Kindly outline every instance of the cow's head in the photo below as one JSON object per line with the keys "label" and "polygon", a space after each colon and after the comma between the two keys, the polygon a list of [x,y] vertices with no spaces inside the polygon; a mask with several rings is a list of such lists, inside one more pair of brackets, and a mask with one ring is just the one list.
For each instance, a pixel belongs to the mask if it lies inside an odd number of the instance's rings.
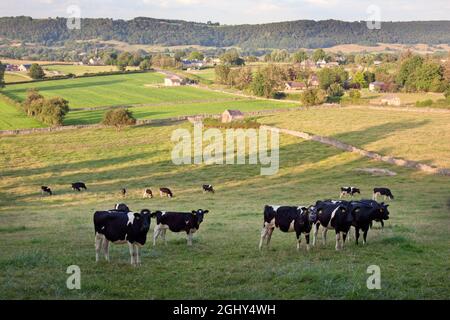
{"label": "cow's head", "polygon": [[118,211],[122,211],[127,213],[131,211],[130,210],[128,206],[126,204],[122,203],[119,203],[115,205],[114,209]]}
{"label": "cow's head", "polygon": [[341,203],[336,209],[336,217],[339,221],[342,224],[347,225],[351,225],[353,221],[353,216],[351,208],[349,204],[347,203]]}
{"label": "cow's head", "polygon": [[210,211],[208,210],[199,209],[197,210],[192,210],[192,214],[197,217],[198,224],[200,224],[203,220],[204,214],[208,213]]}
{"label": "cow's head", "polygon": [[134,219],[135,217],[133,224],[136,224],[141,232],[146,232],[150,229],[151,219],[151,214],[150,210],[146,209],[142,209],[140,213],[134,213]]}
{"label": "cow's head", "polygon": [[375,209],[377,210],[377,214],[378,218],[384,220],[388,220],[389,218],[389,212],[387,208],[389,206],[388,204],[384,204],[384,202],[382,202],[379,207],[379,208]]}
{"label": "cow's head", "polygon": [[317,207],[313,205],[312,205],[308,207],[308,219],[309,223],[313,224],[317,222],[318,218]]}

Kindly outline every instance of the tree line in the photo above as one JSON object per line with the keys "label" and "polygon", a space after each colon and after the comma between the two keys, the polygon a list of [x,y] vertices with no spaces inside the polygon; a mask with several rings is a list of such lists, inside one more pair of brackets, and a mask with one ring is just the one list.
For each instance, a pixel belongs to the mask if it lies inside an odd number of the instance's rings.
{"label": "tree line", "polygon": [[68,40],[89,40],[94,39],[122,41],[133,44],[146,44],[171,46],[178,45],[196,45],[222,47],[237,46],[243,48],[284,48],[288,49],[329,47],[335,45],[353,43],[371,45],[378,43],[433,44],[450,43],[450,21],[383,22],[381,29],[375,30],[368,29],[365,21],[349,22],[334,20],[315,21],[303,20],[253,25],[221,25],[174,20],[145,18],[141,17],[130,20],[117,20],[101,18],[81,20],[82,29],[78,30],[68,30],[65,18],[32,19],[31,17],[19,16],[21,17],[0,17],[0,37],[42,44],[49,46],[61,43]]}

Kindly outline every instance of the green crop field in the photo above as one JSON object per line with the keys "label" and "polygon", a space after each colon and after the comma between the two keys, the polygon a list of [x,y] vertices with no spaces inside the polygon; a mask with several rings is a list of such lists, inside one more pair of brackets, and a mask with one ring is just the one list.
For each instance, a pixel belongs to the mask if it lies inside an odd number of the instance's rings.
{"label": "green crop field", "polygon": [[118,71],[117,66],[100,66],[80,65],[47,65],[43,68],[46,70],[53,71],[57,71],[63,74],[69,74],[69,73],[77,75],[81,75],[85,73],[98,73],[103,72]]}
{"label": "green crop field", "polygon": [[175,101],[192,101],[218,99],[222,98],[229,99],[230,95],[195,88],[186,86],[182,87],[155,87],[156,84],[161,84],[163,80],[163,75],[156,73],[141,73],[137,74],[101,76],[73,79],[58,80],[6,86],[2,91],[7,96],[18,101],[24,101],[27,89],[32,88],[36,88],[46,97],[60,96],[68,100],[71,108],[93,107],[115,105],[125,105],[147,103],[174,102]]}
{"label": "green crop field", "polygon": [[[284,135],[280,137],[280,170],[273,176],[261,176],[259,165],[174,165],[171,160],[171,133],[178,128],[191,128],[189,123],[179,125],[135,127],[117,131],[113,129],[87,129],[0,138],[0,234],[3,242],[0,258],[0,299],[102,298],[179,299],[303,299],[307,298],[394,299],[441,299],[449,297],[450,220],[449,177],[422,174],[416,171],[373,161],[323,145]],[[382,232],[377,223],[369,233],[368,244],[356,246],[352,240],[339,253],[334,250],[334,237],[330,234],[327,246],[318,245],[307,252],[303,241],[300,252],[296,250],[295,235],[274,231],[271,248],[257,251],[264,204],[308,205],[319,199],[337,198],[340,185],[356,185],[362,189],[362,197],[370,197],[373,186],[389,186],[395,195],[395,201],[390,201],[390,218]],[[118,201],[127,203],[132,209],[189,210],[201,208],[210,210],[195,237],[193,247],[186,247],[185,235],[169,233],[166,247],[160,242],[154,249],[148,242],[142,250],[142,266],[135,268],[130,266],[127,245],[111,245],[111,262],[94,262],[94,235],[92,216],[94,210],[109,209]],[[370,129],[351,131],[345,122],[319,117],[323,126],[337,132],[348,131],[347,136],[352,141],[367,132],[367,140],[376,141]],[[67,290],[66,285],[66,267],[77,264],[81,270],[81,290]],[[175,198],[142,199],[142,188],[149,187],[156,191],[159,186],[167,186],[173,189]],[[381,268],[381,290],[367,290],[367,267],[376,264]],[[398,172],[396,176],[374,176],[356,173],[355,169],[369,167],[385,168]],[[88,186],[88,191],[79,193],[70,190],[70,183],[83,180]],[[56,193],[52,196],[40,196],[40,185],[50,185]],[[203,194],[200,187],[205,183],[214,184],[216,194]],[[125,186],[129,194],[124,200],[118,192]],[[432,135],[429,144],[440,144],[440,138]],[[277,122],[278,118],[265,117],[266,122]],[[295,119],[300,121],[305,114],[297,114]],[[395,119],[398,132],[401,119]],[[152,220],[150,239],[156,221]],[[412,125],[405,120],[404,124],[408,129]],[[422,115],[417,115],[416,121],[420,123]],[[353,110],[346,110],[350,118]],[[295,122],[291,113],[291,124]]]}
{"label": "green crop field", "polygon": [[26,73],[16,72],[6,72],[4,78],[5,83],[17,82],[30,81],[31,79]]}
{"label": "green crop field", "polygon": [[[228,99],[223,98],[218,101],[190,103],[162,104],[134,107],[129,108],[137,119],[162,119],[185,115],[208,114],[217,114],[221,113],[226,109],[237,109],[244,112],[249,111],[265,110],[296,107],[298,105],[294,103],[287,103],[265,100],[255,100],[251,99],[243,100],[235,100],[239,98],[228,95]],[[98,110],[86,110],[69,112],[65,120],[65,125],[82,124],[92,124],[101,122],[103,115],[108,111],[104,109]]]}
{"label": "green crop field", "polygon": [[43,127],[44,125],[32,118],[26,116],[26,114],[20,111],[15,107],[10,105],[4,100],[0,98],[0,130],[22,129],[29,128],[34,128]]}
{"label": "green crop field", "polygon": [[[261,120],[263,122],[281,127],[320,135],[329,136],[347,143],[386,155],[391,155],[434,165],[450,168],[450,113],[432,113],[378,110],[369,110],[364,107],[347,107],[343,108],[324,109],[320,108],[279,114],[275,116]],[[331,123],[335,125],[327,125]]]}

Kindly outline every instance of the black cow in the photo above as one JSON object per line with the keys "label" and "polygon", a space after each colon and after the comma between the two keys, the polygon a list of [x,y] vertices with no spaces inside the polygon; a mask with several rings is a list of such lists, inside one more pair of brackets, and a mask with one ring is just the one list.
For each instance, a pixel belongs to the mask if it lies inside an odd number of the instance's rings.
{"label": "black cow", "polygon": [[157,211],[153,214],[156,216],[156,225],[154,229],[153,240],[153,244],[155,247],[157,238],[161,236],[165,244],[166,244],[165,234],[168,229],[173,232],[180,232],[184,231],[187,235],[187,243],[190,247],[192,244],[192,239],[193,235],[199,228],[203,220],[205,214],[210,211],[199,209],[191,212],[173,212]]}
{"label": "black cow", "polygon": [[363,232],[363,244],[365,244],[367,240],[367,234],[369,229],[372,224],[372,221],[381,221],[389,219],[389,212],[387,208],[388,206],[383,203],[379,203],[375,201],[371,200],[363,200],[359,201],[352,201],[351,203],[353,218],[353,225],[355,229],[355,234],[356,244],[358,244],[359,235],[360,235],[359,231],[362,230]]}
{"label": "black cow", "polygon": [[209,192],[213,193],[215,192],[212,185],[209,184],[209,185],[204,184],[202,187],[203,188],[203,192]]}
{"label": "black cow", "polygon": [[[319,228],[321,224],[323,228],[322,236],[323,234],[323,244],[326,245],[326,234],[328,229],[334,229],[336,234],[336,250],[343,249],[346,237],[352,224],[353,220],[350,203],[347,201],[338,201],[327,200],[323,201],[317,201],[314,209],[317,214],[317,221],[315,224],[314,229],[313,246],[315,245]],[[342,239],[342,245],[341,242],[341,237]]]}
{"label": "black cow", "polygon": [[353,197],[356,193],[360,194],[361,193],[359,188],[348,186],[350,187],[341,187],[340,199],[341,198],[345,196],[348,196]]}
{"label": "black cow", "polygon": [[304,232],[306,241],[306,247],[309,251],[310,233],[313,223],[315,223],[317,218],[315,213],[310,210],[312,207],[308,208],[304,206],[274,206],[266,205],[264,209],[264,224],[261,232],[261,236],[259,245],[259,249],[261,249],[265,239],[267,239],[266,245],[269,246],[272,234],[275,228],[279,228],[283,232],[296,232],[297,244],[297,249],[300,249],[301,235]]}
{"label": "black cow", "polygon": [[80,182],[75,182],[77,183],[72,183],[71,188],[74,190],[81,191],[81,189],[87,190],[87,188],[85,184],[86,183]]}
{"label": "black cow", "polygon": [[119,204],[116,204],[113,210],[109,210],[112,211],[118,211],[127,213],[131,211],[126,204],[122,203],[117,203]]}
{"label": "black cow", "polygon": [[50,187],[46,186],[41,186],[41,192],[42,194],[46,193],[50,195],[52,195],[52,191]]}
{"label": "black cow", "polygon": [[162,187],[158,190],[160,190],[160,197],[166,196],[170,198],[174,197],[172,192],[169,188],[163,187]]}
{"label": "black cow", "polygon": [[151,221],[151,214],[149,210],[144,209],[139,213],[124,211],[120,211],[126,208],[118,204],[115,210],[105,211],[96,211],[93,216],[95,235],[96,263],[98,262],[101,251],[103,249],[106,261],[109,261],[109,241],[117,244],[128,243],[131,259],[131,264],[135,266],[140,264],[139,247],[145,244]]}
{"label": "black cow", "polygon": [[390,190],[390,189],[382,187],[383,188],[374,188],[373,191],[373,196],[372,200],[377,200],[377,198],[380,194],[380,196],[384,196],[384,200],[386,200],[386,198],[388,198],[392,200],[395,198]]}
{"label": "black cow", "polygon": [[147,188],[145,190],[144,188],[143,197],[144,198],[153,198],[153,195],[151,189]]}

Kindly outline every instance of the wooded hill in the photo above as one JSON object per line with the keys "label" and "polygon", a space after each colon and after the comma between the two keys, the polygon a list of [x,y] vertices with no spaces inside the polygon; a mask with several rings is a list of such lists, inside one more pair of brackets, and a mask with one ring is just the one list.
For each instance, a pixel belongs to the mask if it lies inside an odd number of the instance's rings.
{"label": "wooded hill", "polygon": [[61,44],[68,40],[89,40],[94,39],[123,41],[132,44],[177,45],[197,45],[221,47],[236,46],[243,48],[279,48],[294,49],[302,47],[306,48],[329,47],[334,45],[351,43],[369,45],[380,43],[391,43],[414,44],[418,43],[433,44],[450,44],[450,21],[385,22],[379,31],[367,29],[366,22],[348,22],[333,20],[316,21],[303,20],[253,25],[219,25],[173,20],[147,18],[141,17],[126,21],[101,18],[95,19],[81,19],[81,30],[68,30],[65,18],[34,19],[23,17],[6,17],[0,18],[0,38],[52,45]]}

